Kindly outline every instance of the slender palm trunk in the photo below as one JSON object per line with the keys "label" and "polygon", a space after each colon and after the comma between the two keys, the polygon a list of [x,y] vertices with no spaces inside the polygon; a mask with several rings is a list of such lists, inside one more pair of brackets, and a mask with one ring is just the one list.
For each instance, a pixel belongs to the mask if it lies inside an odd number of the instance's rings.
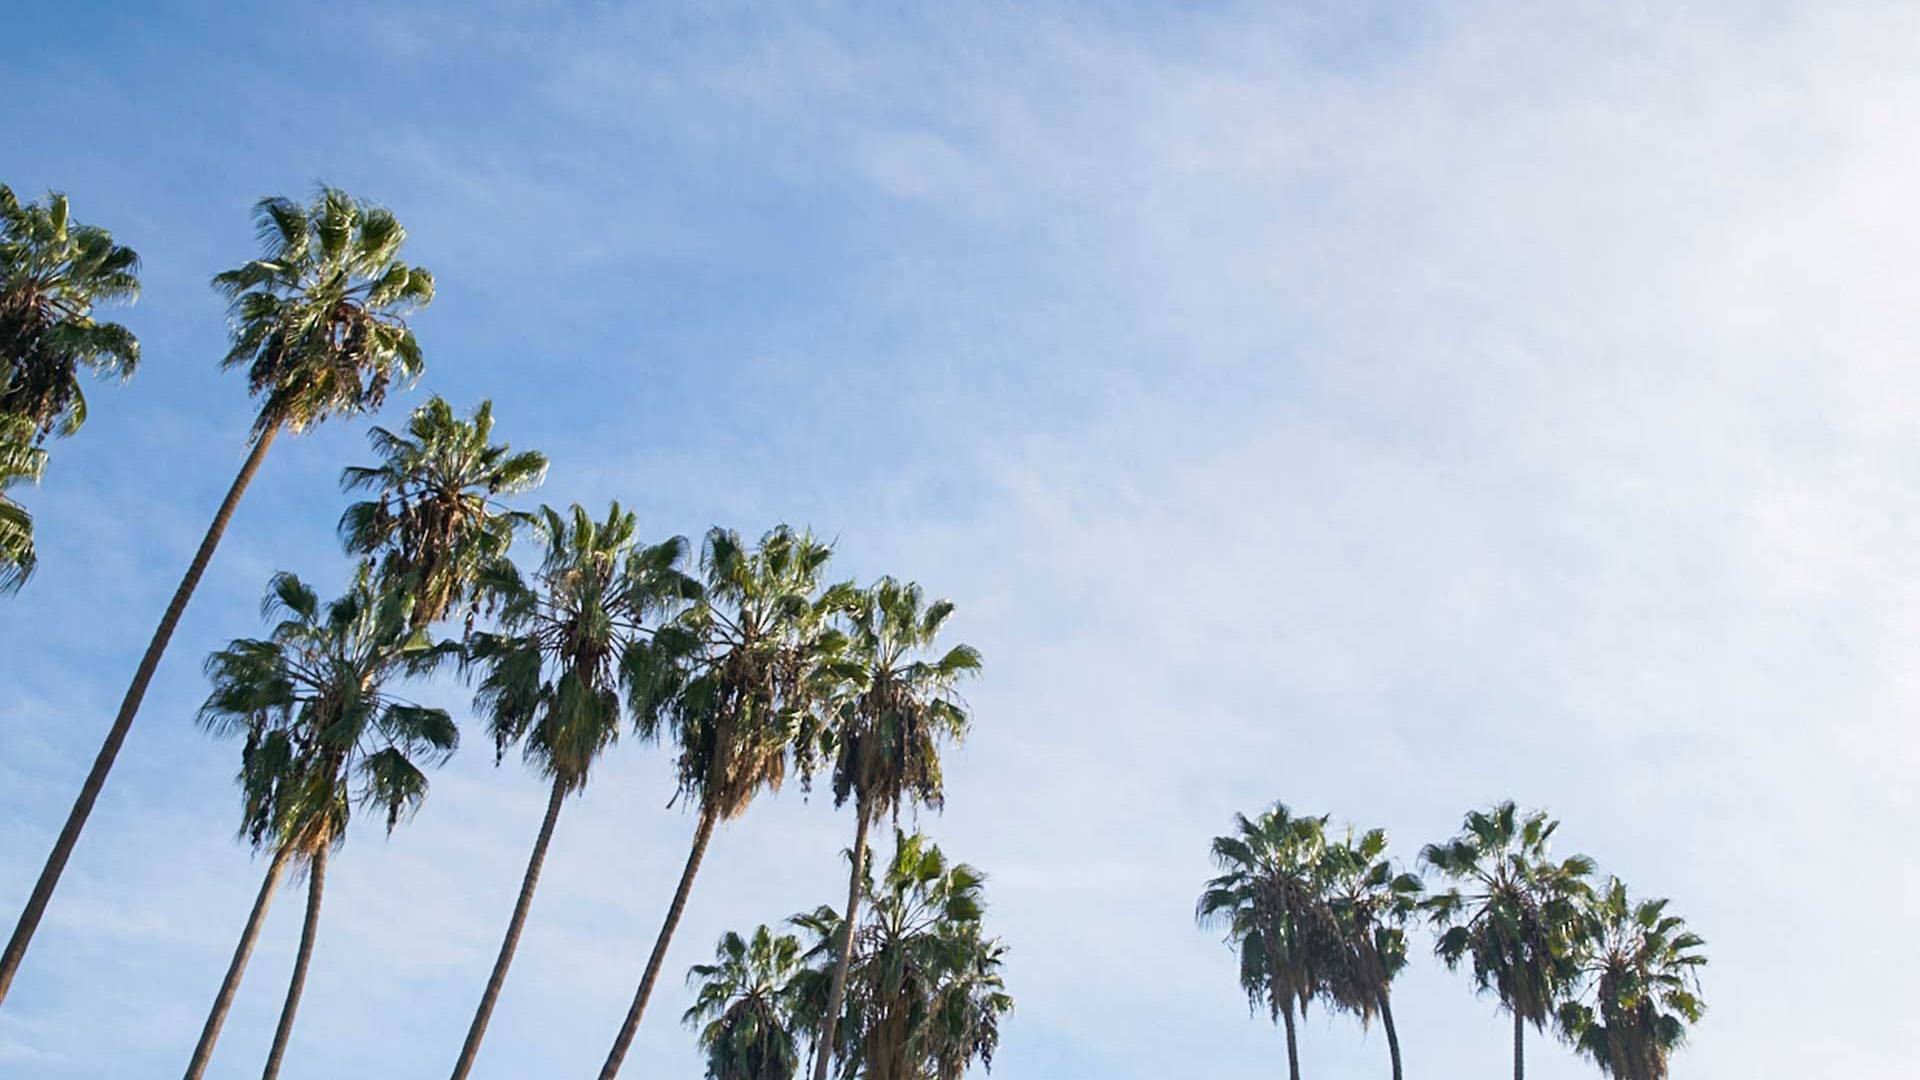
{"label": "slender palm trunk", "polygon": [[277,433],[278,424],[261,431],[223,501],[147,647],[115,719],[26,904],[4,953],[0,955],[0,1004],[4,1001],[33,935],[128,732],[163,653],[240,500]]}
{"label": "slender palm trunk", "polygon": [[1393,1080],[1403,1080],[1401,1051],[1390,1003],[1390,994],[1383,988],[1379,1000],[1382,1019],[1391,1058]]}
{"label": "slender palm trunk", "polygon": [[463,1080],[470,1073],[519,941],[547,851],[567,789],[565,779],[556,776],[546,812],[502,946],[452,1074],[452,1080]]}
{"label": "slender palm trunk", "polygon": [[1513,1036],[1514,1065],[1513,1072],[1514,1080],[1524,1080],[1524,1057],[1523,1046],[1524,1018],[1516,1009],[1513,1014],[1514,1029]]}
{"label": "slender palm trunk", "polygon": [[842,1008],[852,954],[864,866],[868,845],[869,811],[863,799],[856,806],[857,822],[847,902],[844,914],[844,932],[831,983],[827,1011],[823,1022],[815,1061],[814,1080],[826,1080],[833,1060],[833,1043],[838,1016]]}
{"label": "slender palm trunk", "polygon": [[717,816],[709,812],[703,812],[700,817],[693,844],[676,892],[631,1007],[600,1074],[600,1080],[614,1080],[629,1049],[660,971],[671,939],[684,911],[690,891],[717,823]]}
{"label": "slender palm trunk", "polygon": [[242,934],[186,1071],[184,1080],[200,1080],[209,1064],[211,1055],[256,943],[288,856],[287,848],[282,847],[275,852],[268,866],[265,878],[249,915]]}
{"label": "slender palm trunk", "polygon": [[263,1080],[275,1080],[280,1070],[302,995],[315,941],[324,889],[329,847],[322,844],[309,864],[308,898],[300,942],[288,990],[263,1075]]}
{"label": "slender palm trunk", "polygon": [[1286,1038],[1289,1073],[1290,1080],[1300,1080],[1300,1071],[1297,1048],[1297,1038],[1296,1025],[1291,1004],[1290,1002],[1282,1011]]}

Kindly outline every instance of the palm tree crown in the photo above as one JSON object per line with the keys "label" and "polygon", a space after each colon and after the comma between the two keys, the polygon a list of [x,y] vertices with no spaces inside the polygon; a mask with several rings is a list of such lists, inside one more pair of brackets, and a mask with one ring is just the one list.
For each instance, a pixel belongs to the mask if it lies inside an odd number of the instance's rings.
{"label": "palm tree crown", "polygon": [[545,477],[548,461],[539,451],[513,452],[507,444],[491,442],[493,418],[491,401],[481,403],[470,419],[462,420],[438,394],[414,411],[402,435],[376,425],[368,436],[381,461],[377,466],[349,466],[341,476],[344,489],[368,491],[379,497],[351,505],[340,520],[339,531],[349,554],[377,558],[381,573],[408,590],[414,598],[413,624],[429,626],[447,617],[460,604],[469,603],[469,628],[480,600],[478,582],[487,569],[506,556],[516,528],[529,520],[527,515],[504,508],[497,498],[533,489]]}
{"label": "palm tree crown", "polygon": [[138,295],[138,256],[129,248],[115,244],[107,230],[70,221],[67,196],[50,192],[45,203],[21,204],[10,189],[0,184],[0,413],[25,417],[36,441],[52,433],[70,435],[85,422],[88,407],[78,377],[81,368],[125,380],[139,364],[139,342],[125,326],[93,318],[95,304],[133,301]]}
{"label": "palm tree crown", "polygon": [[8,494],[8,490],[23,482],[36,484],[44,470],[47,453],[34,443],[34,425],[27,417],[0,413],[0,595],[17,591],[32,573],[37,563],[31,514]]}
{"label": "palm tree crown", "polygon": [[433,300],[432,273],[398,259],[407,234],[393,214],[332,187],[322,187],[307,206],[282,197],[263,198],[255,206],[256,230],[264,255],[214,278],[214,285],[231,299],[232,343],[222,367],[247,367],[250,392],[261,399],[255,432],[285,424],[298,432],[333,415],[378,410],[395,379],[416,379],[424,365],[421,350],[403,316]]}
{"label": "palm tree crown", "polygon": [[1669,1056],[1684,1041],[1688,1025],[1699,1022],[1706,1009],[1699,995],[1698,969],[1706,964],[1703,939],[1686,929],[1684,919],[1666,914],[1667,899],[1632,901],[1623,882],[1612,878],[1585,914],[1586,931],[1578,970],[1585,989],[1581,999],[1562,1004],[1559,1016],[1565,1034],[1606,1073],[1621,1080],[1665,1080]]}
{"label": "palm tree crown", "polygon": [[799,1067],[798,1042],[793,1027],[795,976],[802,970],[800,941],[792,935],[776,935],[765,925],[759,926],[749,940],[730,930],[720,940],[712,963],[693,966],[688,973],[688,983],[698,983],[695,1001],[682,1018],[689,1025],[699,1025],[698,1045],[707,1054],[707,1080],[791,1080]]}

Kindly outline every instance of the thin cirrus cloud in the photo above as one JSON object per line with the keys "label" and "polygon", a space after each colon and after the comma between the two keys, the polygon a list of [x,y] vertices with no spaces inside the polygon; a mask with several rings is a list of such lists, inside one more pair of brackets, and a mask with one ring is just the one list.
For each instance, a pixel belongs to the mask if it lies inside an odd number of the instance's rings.
{"label": "thin cirrus cloud", "polygon": [[[144,631],[237,458],[245,406],[212,368],[221,326],[203,278],[247,252],[246,199],[326,177],[396,207],[444,295],[421,320],[435,388],[461,402],[495,396],[505,436],[554,456],[547,501],[623,499],[652,534],[797,521],[837,538],[845,573],[910,575],[960,602],[957,631],[988,657],[945,814],[923,820],[954,854],[984,867],[1018,1005],[995,1076],[1269,1076],[1278,1036],[1244,1009],[1225,950],[1190,923],[1208,837],[1268,799],[1391,829],[1402,856],[1449,832],[1464,809],[1510,795],[1560,814],[1563,841],[1674,903],[1710,940],[1709,1016],[1684,1054],[1690,1075],[1898,1074],[1912,947],[1878,959],[1814,944],[1864,896],[1914,896],[1914,608],[1916,255],[1913,16],[1896,5],[1727,5],[1668,12],[1597,5],[1090,11],[1053,5],[902,15],[442,6],[367,9],[351,45],[302,37],[307,17],[97,16],[112,66],[61,44],[0,77],[10,97],[100,117],[90,134],[45,133],[7,155],[16,188],[61,186],[146,255],[150,290],[131,316],[154,358],[131,386],[95,391],[95,419],[34,495],[49,558],[0,631],[23,688],[0,705],[0,778],[0,896],[23,895]],[[49,1078],[173,1068],[186,1052],[259,872],[231,843],[231,750],[191,730],[205,651],[257,626],[252,601],[273,567],[335,575],[333,471],[364,452],[352,426],[279,446],[193,609],[0,1026],[0,1064]],[[287,1076],[431,1073],[457,1048],[539,820],[539,785],[472,735],[419,817],[388,840],[357,835],[334,867],[323,937]],[[585,1071],[599,1061],[646,954],[690,833],[657,748],[623,746],[567,812],[479,1074]],[[718,935],[834,899],[848,822],[821,792],[787,791],[719,834],[669,966],[702,960]],[[1464,978],[1418,963],[1397,995],[1403,1043],[1423,1076],[1473,1077],[1503,1067],[1506,1031]],[[222,1045],[215,1074],[239,1076],[261,1057],[291,950],[295,904],[283,897]],[[1385,1067],[1382,1038],[1316,1010],[1303,1031],[1307,1069],[1342,1076]],[[672,984],[642,1030],[631,1068],[672,1076],[698,1069]],[[291,128],[246,102],[308,95],[324,72],[333,97]],[[1528,1055],[1535,1076],[1591,1075],[1544,1039]],[[1844,1009],[1774,991],[1799,984],[1856,988]],[[115,142],[156,150],[130,169],[99,149]],[[464,689],[424,692],[464,711]],[[102,1022],[102,986],[126,996]]]}

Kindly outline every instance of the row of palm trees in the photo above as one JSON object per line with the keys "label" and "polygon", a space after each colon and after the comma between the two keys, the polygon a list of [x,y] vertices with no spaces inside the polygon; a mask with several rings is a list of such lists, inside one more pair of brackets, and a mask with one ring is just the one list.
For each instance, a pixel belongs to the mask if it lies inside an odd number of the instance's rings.
{"label": "row of palm trees", "polygon": [[1422,879],[1391,858],[1384,829],[1333,831],[1329,817],[1297,814],[1280,802],[1253,818],[1236,814],[1232,833],[1214,838],[1210,851],[1220,874],[1208,881],[1195,909],[1202,927],[1222,929],[1238,955],[1241,986],[1251,1004],[1285,1027],[1289,1077],[1300,1080],[1295,1017],[1314,1002],[1384,1026],[1394,1080],[1403,1077],[1401,1049],[1392,1013],[1392,983],[1409,963],[1407,927],[1422,918],[1437,931],[1433,949],[1451,970],[1467,965],[1479,991],[1491,993],[1512,1019],[1514,1080],[1524,1078],[1524,1029],[1552,1025],[1606,1074],[1624,1080],[1663,1080],[1670,1056],[1704,1012],[1696,973],[1706,962],[1701,939],[1659,899],[1635,901],[1617,877],[1596,884],[1594,861],[1582,854],[1555,861],[1548,848],[1559,823],[1541,811],[1523,812],[1511,800],[1467,815],[1457,836],[1422,849],[1418,862],[1447,883],[1445,890],[1429,893]]}
{"label": "row of palm trees", "polygon": [[[266,857],[266,874],[185,1075],[203,1075],[279,882],[291,872],[307,881],[306,920],[264,1077],[276,1076],[297,1012],[322,910],[327,866],[357,812],[377,812],[390,830],[422,804],[430,770],[455,750],[460,734],[449,713],[410,701],[403,686],[449,666],[476,684],[475,709],[500,757],[515,747],[549,785],[549,800],[505,936],[451,1075],[470,1073],[522,933],[560,810],[622,734],[675,747],[678,792],[697,816],[689,856],[635,995],[600,1074],[615,1077],[638,1028],[715,829],[788,778],[829,770],[836,805],[853,804],[855,829],[844,919],[823,907],[812,916],[819,988],[806,1037],[817,1047],[813,1075],[921,1075],[867,1036],[889,1007],[866,974],[875,962],[868,928],[907,901],[870,881],[868,832],[882,817],[944,804],[940,754],[970,723],[956,685],[979,669],[979,654],[965,645],[935,648],[954,606],[887,577],[866,588],[826,580],[830,548],[806,533],[778,526],[750,545],[726,528],[708,531],[695,555],[683,537],[642,543],[634,515],[615,504],[599,519],[579,506],[520,513],[500,501],[540,483],[546,458],[493,441],[490,404],[465,419],[434,397],[398,432],[372,429],[377,464],[346,469],[342,485],[369,496],[345,511],[339,537],[359,566],[342,596],[329,602],[291,573],[272,578],[262,612],[275,623],[266,638],[238,638],[206,661],[212,688],[199,719],[214,734],[241,738],[242,836]],[[392,384],[417,378],[424,360],[406,318],[433,299],[432,275],[399,259],[406,234],[391,213],[325,187],[307,204],[264,198],[254,212],[263,255],[213,280],[230,304],[232,336],[224,367],[244,367],[258,402],[249,453],[149,645],[108,735],[0,962],[1,1004],[178,620],[244,492],[277,433],[378,409]],[[94,333],[93,303],[133,297],[135,259],[102,231],[70,224],[64,198],[24,206],[6,192],[5,305],[6,421],[41,466],[47,434],[71,434],[84,418],[80,371],[129,374],[138,346],[124,331]],[[944,1042],[935,1056],[945,1077],[992,1053],[1000,1008],[966,1055]],[[996,996],[999,945],[979,936],[977,907],[970,927],[983,952],[965,984]],[[516,533],[525,531],[543,547],[538,565],[525,571],[508,557]],[[917,838],[900,843],[944,878],[965,877]],[[23,519],[29,541],[9,580],[15,587],[32,571],[31,519]]]}

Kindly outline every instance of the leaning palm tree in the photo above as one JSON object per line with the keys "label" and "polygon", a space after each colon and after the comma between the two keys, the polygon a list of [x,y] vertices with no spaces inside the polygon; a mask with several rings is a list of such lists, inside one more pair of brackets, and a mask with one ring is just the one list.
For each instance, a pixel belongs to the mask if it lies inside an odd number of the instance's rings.
{"label": "leaning palm tree", "polygon": [[492,566],[483,584],[498,606],[498,630],[475,633],[467,647],[467,665],[482,672],[475,707],[486,719],[499,756],[517,742],[525,759],[549,780],[550,792],[546,811],[503,942],[451,1076],[462,1080],[471,1070],[515,952],[562,805],[567,796],[582,789],[597,758],[617,740],[621,718],[619,687],[621,660],[641,631],[650,595],[648,581],[667,576],[684,554],[684,541],[677,538],[649,548],[637,545],[635,517],[615,503],[601,523],[576,504],[566,515],[544,506],[535,518],[535,530],[547,551],[531,585],[510,562]]}
{"label": "leaning palm tree", "polygon": [[50,192],[45,203],[21,204],[10,189],[0,184],[0,413],[26,418],[36,443],[50,434],[70,435],[86,421],[87,405],[78,375],[84,367],[103,377],[129,378],[139,363],[139,343],[133,334],[121,324],[96,321],[93,311],[98,304],[133,301],[139,295],[138,256],[129,248],[115,244],[107,230],[70,221],[67,196]]}
{"label": "leaning palm tree", "polygon": [[340,519],[339,532],[348,553],[375,559],[382,575],[412,593],[414,626],[427,627],[449,616],[458,606],[466,605],[469,632],[481,599],[477,584],[486,570],[506,556],[516,528],[528,522],[527,515],[505,508],[498,497],[529,491],[545,478],[547,458],[537,451],[514,452],[507,444],[491,442],[493,417],[491,401],[483,401],[469,420],[460,419],[444,399],[436,395],[414,411],[403,434],[375,426],[368,437],[382,461],[374,466],[348,466],[341,479],[345,489],[369,491],[379,497],[353,504]]}
{"label": "leaning palm tree", "polygon": [[1330,909],[1321,894],[1327,818],[1297,815],[1278,802],[1256,818],[1235,814],[1233,834],[1214,838],[1210,855],[1221,873],[1208,881],[1196,907],[1196,920],[1204,927],[1223,928],[1240,959],[1240,984],[1254,1010],[1264,1005],[1272,1020],[1285,1026],[1289,1078],[1300,1080],[1295,1010],[1302,1012],[1322,987],[1336,935]]}
{"label": "leaning palm tree", "polygon": [[1323,993],[1335,1006],[1358,1015],[1364,1025],[1378,1014],[1385,1030],[1394,1080],[1403,1077],[1401,1051],[1391,1005],[1391,983],[1407,964],[1405,924],[1418,909],[1424,887],[1418,875],[1402,872],[1388,856],[1386,831],[1375,828],[1357,836],[1350,829],[1344,841],[1328,845],[1321,864],[1321,888],[1337,934],[1333,962],[1329,963]]}
{"label": "leaning palm tree", "polygon": [[821,661],[839,648],[840,636],[829,627],[819,588],[831,548],[783,525],[767,533],[752,550],[745,547],[736,533],[715,527],[704,539],[697,582],[660,567],[647,577],[649,595],[679,610],[650,636],[634,640],[624,664],[629,703],[640,736],[651,740],[664,728],[678,747],[678,795],[688,799],[698,815],[690,854],[633,1001],[600,1073],[602,1080],[616,1076],[631,1045],[708,846],[718,824],[741,816],[761,790],[778,791],[786,775],[789,752],[798,752],[806,766],[813,718],[822,695]]}
{"label": "leaning palm tree", "polygon": [[923,835],[895,832],[895,853],[879,881],[863,876],[862,889],[868,902],[852,933],[829,906],[791,920],[814,940],[807,957],[818,965],[794,979],[796,1013],[802,1022],[820,1020],[830,992],[830,972],[845,941],[854,942],[836,1043],[815,1042],[815,1062],[837,1063],[840,1080],[956,1080],[975,1059],[988,1065],[998,1044],[1000,1019],[1014,1007],[1000,976],[1005,947],[983,933],[985,875],[970,865],[952,862]]}
{"label": "leaning palm tree", "polygon": [[[980,653],[962,643],[933,658],[932,649],[954,606],[944,599],[926,603],[920,586],[884,577],[868,590],[843,593],[847,627],[846,654],[830,666],[840,681],[829,734],[834,749],[833,784],[836,805],[854,801],[856,821],[846,912],[848,922],[857,926],[862,883],[867,874],[868,830],[880,817],[910,805],[943,806],[944,792],[940,755],[942,742],[960,740],[969,725],[969,715],[955,688],[961,679],[979,671]],[[840,941],[817,1045],[833,1047],[854,945],[849,935]],[[827,1080],[829,1065],[823,1051],[815,1062],[814,1080]]]}
{"label": "leaning palm tree", "polygon": [[277,433],[285,428],[299,432],[334,416],[377,410],[395,379],[413,380],[424,366],[420,349],[403,315],[431,301],[434,281],[428,272],[398,260],[406,233],[392,213],[324,187],[309,206],[271,197],[255,206],[257,230],[265,249],[263,257],[214,278],[214,287],[231,297],[232,338],[223,367],[247,366],[250,391],[260,400],[248,454],[161,619],[0,962],[0,1002],[6,993],[136,714],[163,653],[242,496]]}
{"label": "leaning palm tree", "polygon": [[776,935],[765,925],[759,926],[749,941],[731,930],[720,939],[712,964],[695,965],[688,973],[688,983],[699,983],[694,1004],[684,1013],[683,1022],[700,1028],[698,1041],[707,1058],[706,1080],[792,1080],[798,1069],[798,1042],[793,1025],[795,977],[801,969],[801,944],[793,935]]}
{"label": "leaning palm tree", "polygon": [[1683,1043],[1688,1025],[1699,1022],[1706,1009],[1699,995],[1698,969],[1706,964],[1703,939],[1686,929],[1683,919],[1666,914],[1667,899],[1632,902],[1623,883],[1612,878],[1585,914],[1586,932],[1579,962],[1584,997],[1562,1004],[1558,1018],[1567,1037],[1608,1075],[1623,1080],[1666,1080],[1670,1054]]}
{"label": "leaning palm tree", "polygon": [[6,493],[19,483],[37,483],[45,469],[46,452],[34,443],[32,421],[22,416],[0,413],[0,595],[17,591],[34,570],[37,562],[31,513]]}
{"label": "leaning palm tree", "polygon": [[1511,800],[1465,816],[1462,832],[1445,843],[1426,846],[1420,856],[1425,864],[1455,884],[1426,902],[1433,923],[1442,929],[1435,950],[1451,969],[1469,960],[1477,988],[1492,993],[1513,1019],[1514,1078],[1524,1080],[1524,1026],[1542,1027],[1554,1011],[1577,968],[1576,955],[1582,902],[1590,891],[1586,879],[1593,873],[1593,861],[1579,854],[1555,863],[1549,856],[1549,842],[1559,823],[1541,811],[1522,814]]}
{"label": "leaning palm tree", "polygon": [[239,780],[244,804],[242,834],[256,850],[271,852],[267,873],[186,1073],[188,1080],[202,1076],[257,938],[278,878],[290,866],[307,874],[308,898],[299,951],[265,1073],[267,1080],[278,1075],[312,955],[330,854],[343,842],[354,807],[372,808],[384,815],[388,832],[423,802],[429,784],[422,766],[443,762],[457,744],[457,730],[445,710],[420,706],[394,695],[391,686],[399,676],[424,671],[448,653],[409,628],[405,595],[378,591],[364,568],[348,594],[323,606],[314,592],[291,573],[275,575],[262,611],[281,620],[266,639],[238,639],[210,657],[206,668],[214,687],[199,716],[202,724],[217,735],[245,735]]}

